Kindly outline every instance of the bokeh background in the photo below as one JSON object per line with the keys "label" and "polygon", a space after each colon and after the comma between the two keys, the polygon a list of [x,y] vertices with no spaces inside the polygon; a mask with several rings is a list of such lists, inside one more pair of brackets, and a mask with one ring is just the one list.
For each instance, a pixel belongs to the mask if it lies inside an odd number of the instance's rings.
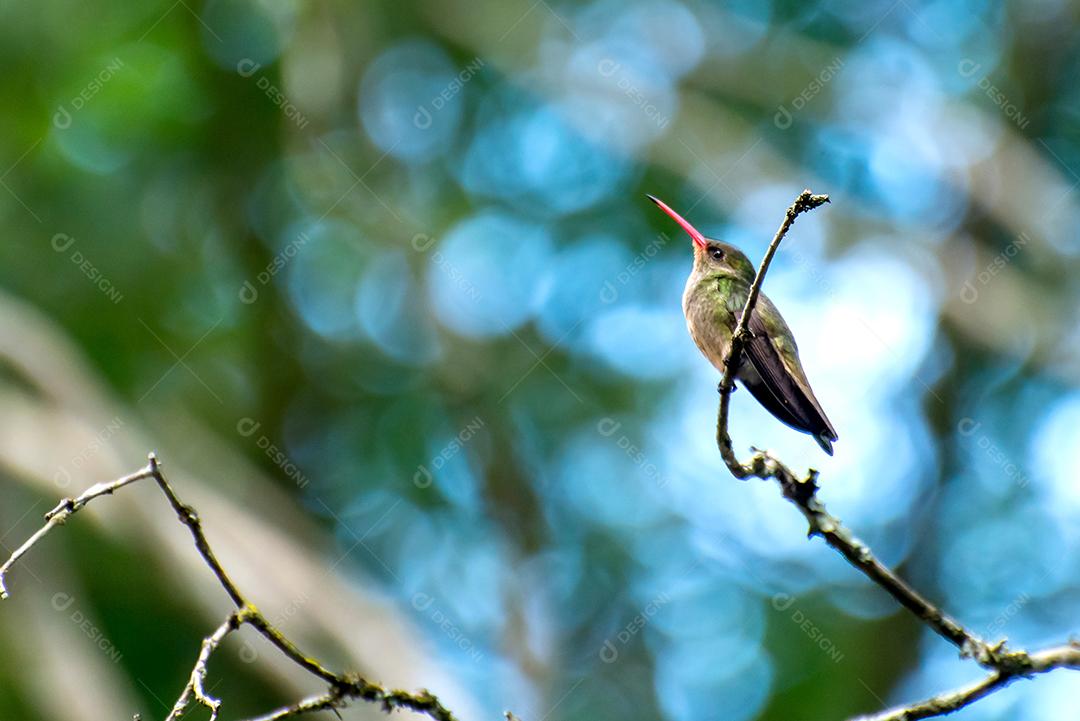
{"label": "bokeh background", "polygon": [[[29,535],[58,497],[137,469],[156,448],[179,493],[202,511],[211,540],[245,589],[290,635],[334,666],[440,695],[465,719],[497,719],[505,708],[525,719],[834,720],[926,696],[982,675],[827,549],[770,484],[733,481],[714,450],[717,375],[688,340],[678,303],[691,258],[689,239],[643,197],[654,192],[697,225],[759,258],[792,198],[806,186],[834,202],[800,219],[776,259],[765,288],[795,330],[809,377],[841,436],[833,459],[736,392],[732,426],[737,448],[770,447],[791,465],[820,468],[823,500],[889,563],[978,633],[1030,647],[1062,641],[1080,629],[1080,416],[1079,300],[1080,96],[1075,1],[700,2],[687,0],[333,2],[184,0],[142,3],[49,1],[0,4],[0,394],[0,542],[5,555]],[[182,687],[201,640],[229,606],[153,487],[104,498],[36,548],[9,580],[14,596],[0,607],[0,719],[163,718]],[[229,719],[255,714],[320,687],[244,634],[211,662],[212,687]],[[1080,676],[1059,672],[1011,687],[955,716],[966,721],[1071,718]],[[378,718],[377,709],[357,706],[345,718]]]}

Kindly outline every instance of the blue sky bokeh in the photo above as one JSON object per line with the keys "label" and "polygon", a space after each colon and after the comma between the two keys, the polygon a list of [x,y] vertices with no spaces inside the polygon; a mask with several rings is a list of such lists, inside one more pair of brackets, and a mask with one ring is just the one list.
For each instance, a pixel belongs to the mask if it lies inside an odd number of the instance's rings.
{"label": "blue sky bokeh", "polygon": [[[395,603],[489,719],[508,709],[529,719],[839,719],[926,696],[979,678],[980,670],[910,619],[820,541],[771,484],[732,480],[715,449],[716,374],[686,333],[679,301],[692,258],[689,238],[643,196],[657,194],[709,236],[735,243],[757,262],[791,201],[806,186],[833,202],[799,219],[774,262],[765,289],[794,330],[809,379],[841,437],[831,458],[738,391],[731,416],[736,449],[769,448],[793,467],[820,470],[823,501],[885,560],[976,632],[1032,648],[1075,635],[1080,595],[1080,488],[1072,477],[1080,444],[1080,336],[1076,331],[1080,148],[1077,138],[1076,2],[719,2],[662,0],[331,4],[257,1],[102,6],[109,22],[70,31],[87,10],[48,0],[38,14],[19,6],[0,7],[0,54],[20,70],[0,80],[0,95],[14,111],[2,119],[0,216],[6,234],[0,283],[64,326],[117,395],[137,409],[168,402],[267,468],[345,552],[359,536],[366,547],[343,560],[353,577]],[[1073,707],[1080,677],[1063,671],[1013,686],[956,714],[961,721],[1063,719]],[[238,416],[253,417],[311,483],[297,486],[234,429]],[[183,355],[192,372],[162,373],[173,363],[150,334]]]}

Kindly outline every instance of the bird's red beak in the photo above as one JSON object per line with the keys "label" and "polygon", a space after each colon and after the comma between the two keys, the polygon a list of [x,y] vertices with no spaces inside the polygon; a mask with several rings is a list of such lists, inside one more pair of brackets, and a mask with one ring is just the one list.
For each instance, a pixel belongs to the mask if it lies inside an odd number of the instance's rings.
{"label": "bird's red beak", "polygon": [[691,237],[696,246],[702,249],[706,249],[706,239],[700,232],[671,208],[662,201],[650,194],[646,197],[658,206],[681,226]]}

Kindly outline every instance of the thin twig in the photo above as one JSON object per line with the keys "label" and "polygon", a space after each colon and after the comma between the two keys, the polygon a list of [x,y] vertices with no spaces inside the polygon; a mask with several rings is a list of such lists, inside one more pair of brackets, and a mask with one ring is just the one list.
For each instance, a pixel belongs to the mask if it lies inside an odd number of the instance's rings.
{"label": "thin twig", "polygon": [[181,501],[165,477],[155,455],[150,453],[148,465],[140,471],[108,483],[94,485],[75,499],[66,498],[45,515],[46,524],[21,545],[0,568],[0,599],[8,595],[3,583],[4,576],[17,560],[50,530],[84,507],[89,501],[142,479],[153,478],[181,522],[189,528],[196,548],[236,607],[216,630],[203,640],[199,654],[186,685],[166,721],[174,721],[183,715],[194,700],[211,710],[211,720],[216,719],[221,702],[208,694],[204,687],[209,659],[228,635],[244,624],[251,625],[294,663],[326,682],[329,688],[326,693],[274,711],[253,721],[276,721],[314,711],[345,706],[351,698],[379,704],[383,710],[407,709],[428,716],[435,721],[457,721],[452,713],[432,694],[426,690],[413,693],[401,690],[390,689],[351,673],[335,673],[327,669],[318,661],[304,654],[252,604],[245,597],[220,564],[203,531],[201,521],[195,509]]}
{"label": "thin twig", "polygon": [[935,697],[919,704],[903,707],[875,716],[865,717],[862,721],[910,721],[949,713],[1005,686],[1013,680],[1058,668],[1080,668],[1080,651],[1072,644],[1032,654],[1006,649],[1004,641],[991,645],[967,629],[923,596],[878,560],[867,545],[852,534],[817,498],[817,471],[810,469],[803,479],[768,452],[756,450],[748,463],[740,462],[734,452],[728,429],[730,398],[744,345],[751,337],[749,325],[768,268],[779,245],[798,216],[827,202],[829,197],[804,190],[789,208],[760,265],[732,338],[724,366],[725,370],[719,387],[720,395],[716,434],[719,451],[730,472],[739,479],[753,477],[776,480],[784,496],[800,510],[809,524],[809,537],[820,536],[849,562],[930,628],[958,648],[963,656],[972,658],[992,672],[987,678],[968,687]]}
{"label": "thin twig", "polygon": [[277,721],[306,713],[344,707],[349,699],[360,699],[381,705],[384,711],[389,712],[395,709],[409,709],[417,713],[425,714],[439,721],[457,721],[452,713],[430,692],[423,690],[415,694],[399,690],[390,690],[356,677],[342,679],[340,683],[333,685],[328,692],[302,700],[292,705],[281,708],[248,721]]}
{"label": "thin twig", "polygon": [[[228,575],[216,557],[205,536],[199,516],[193,508],[181,502],[165,478],[154,454],[150,454],[150,472],[182,523],[188,527],[193,537],[196,548],[238,609],[244,609],[250,606],[238,588]],[[248,615],[244,620],[255,628],[293,662],[329,683],[337,682],[338,677],[315,660],[305,655],[260,613],[256,612]]]}
{"label": "thin twig", "polygon": [[193,668],[187,685],[165,721],[173,721],[180,718],[186,710],[193,696],[197,701],[211,710],[211,721],[216,720],[221,701],[208,695],[204,687],[209,658],[228,634],[236,630],[244,621],[245,611],[238,610],[231,613],[223,624],[203,641],[199,655]]}
{"label": "thin twig", "polygon": [[935,696],[925,701],[861,717],[852,721],[913,721],[952,713],[1008,685],[1013,681],[1060,668],[1080,669],[1080,645],[1068,644],[1025,655],[1030,664],[1026,671],[995,671],[979,681],[961,688]]}
{"label": "thin twig", "polygon": [[76,498],[63,498],[56,507],[44,515],[46,523],[18,548],[9,557],[0,568],[0,600],[5,599],[9,596],[5,583],[5,577],[17,561],[24,555],[55,526],[61,525],[72,515],[80,510],[91,501],[101,496],[111,494],[116,490],[131,483],[151,476],[153,467],[149,465],[139,471],[108,483],[99,483],[89,488]]}
{"label": "thin twig", "polygon": [[332,689],[324,694],[304,699],[296,703],[248,720],[249,721],[278,721],[308,713],[324,710],[336,709],[345,705],[344,699]]}
{"label": "thin twig", "polygon": [[789,468],[766,452],[757,451],[748,464],[741,463],[734,454],[728,430],[728,415],[734,376],[739,364],[743,347],[750,336],[749,320],[754,310],[764,279],[776,250],[799,215],[828,202],[827,195],[815,195],[805,189],[787,210],[785,217],[768,248],[751,287],[745,306],[735,330],[725,363],[725,371],[721,382],[717,429],[717,443],[726,465],[737,478],[757,477],[766,480],[773,478],[780,484],[784,496],[797,506],[809,523],[809,534],[820,536],[852,564],[885,590],[936,632],[958,647],[963,653],[973,656],[985,665],[996,668],[1001,665],[992,648],[922,596],[877,559],[867,546],[842,525],[840,520],[830,515],[817,497],[816,471],[811,470],[803,480]]}
{"label": "thin twig", "polygon": [[799,215],[829,202],[828,195],[813,195],[810,190],[804,190],[787,210],[783,221],[766,251],[750,289],[744,309],[735,328],[725,361],[725,368],[720,385],[720,416],[722,420],[717,429],[717,442],[726,465],[737,478],[743,479],[755,474],[752,467],[742,465],[735,456],[727,429],[727,419],[731,392],[734,387],[734,378],[741,360],[744,346],[752,337],[749,325],[766,274],[779,245]]}

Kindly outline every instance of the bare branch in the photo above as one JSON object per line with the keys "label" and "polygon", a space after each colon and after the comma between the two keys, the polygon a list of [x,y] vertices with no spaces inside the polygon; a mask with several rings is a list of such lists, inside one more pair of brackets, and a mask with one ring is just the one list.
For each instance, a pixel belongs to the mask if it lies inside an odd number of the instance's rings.
{"label": "bare branch", "polygon": [[725,362],[725,369],[720,385],[720,422],[717,429],[717,442],[725,463],[736,477],[742,479],[755,474],[752,467],[742,465],[735,456],[727,428],[727,419],[731,392],[734,387],[734,377],[742,357],[743,348],[751,336],[749,325],[766,273],[779,245],[799,215],[829,202],[828,195],[814,195],[807,189],[800,194],[786,212],[784,220],[778,229],[763,258],[749,292],[745,306],[734,331]]}
{"label": "bare branch", "polygon": [[1030,664],[1026,671],[995,671],[980,681],[958,689],[935,696],[925,701],[892,709],[880,713],[860,717],[852,721],[913,721],[952,713],[1006,686],[1018,678],[1029,678],[1036,674],[1048,672],[1058,668],[1080,669],[1080,645],[1072,643],[1029,654],[1023,654]]}
{"label": "bare branch", "polygon": [[[151,474],[175,511],[180,521],[189,528],[198,551],[219,581],[238,609],[244,609],[250,606],[238,588],[228,575],[214,554],[203,532],[200,518],[194,509],[181,502],[163,475],[155,456],[151,453],[149,469]],[[337,676],[313,659],[305,655],[260,613],[256,612],[248,615],[244,620],[255,628],[293,662],[329,683],[337,681]]]}
{"label": "bare branch", "polygon": [[25,542],[13,552],[6,562],[0,567],[0,600],[6,599],[9,595],[5,585],[5,577],[17,561],[24,555],[55,526],[61,525],[72,515],[80,510],[91,501],[101,496],[111,494],[119,488],[151,476],[153,472],[151,464],[139,471],[111,482],[95,484],[76,498],[66,498],[44,516],[46,523]]}
{"label": "bare branch", "polygon": [[75,499],[65,499],[45,515],[46,524],[13,553],[0,569],[0,598],[8,597],[3,582],[4,574],[39,540],[55,526],[59,525],[93,499],[145,478],[153,478],[182,523],[189,528],[196,548],[236,607],[216,630],[204,640],[187,684],[166,720],[173,721],[180,718],[194,700],[211,710],[211,721],[216,720],[221,701],[208,695],[204,687],[209,659],[228,635],[244,624],[249,624],[297,665],[326,682],[329,687],[326,693],[275,711],[254,721],[275,721],[315,711],[345,706],[351,698],[379,704],[384,710],[405,709],[427,715],[435,721],[457,721],[452,713],[432,694],[424,689],[415,693],[387,688],[350,673],[333,673],[313,658],[303,653],[252,604],[248,601],[220,564],[203,531],[201,521],[195,509],[181,501],[164,476],[155,455],[150,453],[148,465],[140,471],[108,483],[94,485]]}
{"label": "bare branch", "polygon": [[828,195],[815,195],[805,189],[789,208],[762,261],[750,290],[745,306],[735,330],[725,363],[725,371],[720,386],[720,400],[717,428],[717,442],[725,463],[737,478],[757,477],[766,480],[773,478],[780,484],[784,496],[797,506],[809,523],[809,534],[820,536],[851,563],[937,632],[964,652],[983,660],[992,658],[987,645],[923,597],[878,560],[868,547],[831,515],[817,498],[816,471],[811,470],[803,480],[789,468],[766,452],[756,452],[749,463],[743,464],[735,457],[728,430],[728,412],[734,376],[739,364],[743,347],[749,336],[749,322],[771,261],[779,245],[799,215],[828,202]]}
{"label": "bare branch", "polygon": [[457,721],[452,713],[430,692],[423,690],[415,694],[399,690],[390,690],[359,678],[343,678],[341,682],[332,686],[328,692],[302,700],[291,705],[247,721],[277,721],[316,711],[340,708],[346,706],[349,699],[360,699],[381,705],[384,711],[389,712],[395,709],[408,709],[428,716],[439,721]]}
{"label": "bare branch", "polygon": [[220,700],[210,697],[205,690],[204,686],[209,658],[228,634],[237,629],[243,622],[248,609],[231,613],[222,625],[203,641],[199,655],[193,668],[187,685],[165,721],[173,721],[180,718],[185,712],[193,697],[197,701],[211,710],[211,721],[215,721],[221,704]]}
{"label": "bare branch", "polygon": [[251,721],[279,721],[283,719],[292,718],[307,713],[340,708],[345,705],[344,699],[332,689],[324,694],[307,698],[294,704],[248,720]]}
{"label": "bare branch", "polygon": [[809,524],[809,537],[818,536],[932,630],[957,647],[962,655],[993,671],[987,678],[969,687],[945,694],[916,705],[899,708],[878,716],[865,717],[864,721],[910,721],[949,713],[1003,687],[1015,679],[1059,668],[1078,668],[1078,649],[1073,644],[1033,654],[1006,649],[1004,641],[991,645],[967,629],[923,596],[876,558],[870,548],[827,511],[817,496],[817,471],[810,469],[803,479],[766,451],[755,450],[748,464],[740,462],[734,452],[728,428],[730,398],[744,345],[750,338],[749,323],[770,263],[779,245],[798,216],[827,202],[829,197],[804,190],[789,208],[760,265],[730,344],[719,389],[720,395],[716,435],[718,447],[725,464],[736,478],[776,479],[784,497],[796,505]]}

